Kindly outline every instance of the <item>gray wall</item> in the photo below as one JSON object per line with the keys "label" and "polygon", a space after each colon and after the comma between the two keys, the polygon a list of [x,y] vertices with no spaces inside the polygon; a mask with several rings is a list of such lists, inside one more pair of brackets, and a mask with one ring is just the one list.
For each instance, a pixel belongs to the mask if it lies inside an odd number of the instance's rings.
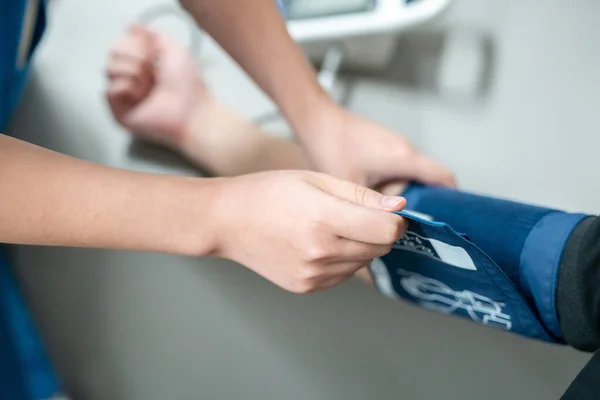
{"label": "gray wall", "polygon": [[[398,398],[417,399],[512,398],[557,399],[589,357],[566,348],[538,343],[387,300],[360,283],[353,281],[327,292],[306,296],[287,294],[241,267],[222,261],[123,252],[41,248],[18,248],[15,254],[20,277],[58,369],[75,399],[337,399]],[[364,79],[357,83],[350,107],[398,131],[406,132],[422,149],[453,168],[465,189],[575,210],[600,212],[600,191],[596,186],[600,92],[599,3],[590,1],[459,0],[439,32],[414,35],[402,41],[396,80]],[[56,0],[48,34],[38,56],[35,73],[13,129],[17,136],[66,153],[123,168],[162,172],[196,173],[172,157],[155,149],[131,148],[128,135],[113,123],[104,104],[102,68],[109,46],[131,19],[154,1]],[[210,85],[223,99],[249,117],[271,109],[270,103],[219,50],[210,44],[203,56]],[[460,54],[473,55],[473,37],[485,50],[487,83],[476,97],[465,73],[467,56],[444,61],[434,44],[459,32],[468,38],[457,45]],[[459,79],[458,90],[450,92],[422,71]],[[168,29],[182,33],[174,21]]]}

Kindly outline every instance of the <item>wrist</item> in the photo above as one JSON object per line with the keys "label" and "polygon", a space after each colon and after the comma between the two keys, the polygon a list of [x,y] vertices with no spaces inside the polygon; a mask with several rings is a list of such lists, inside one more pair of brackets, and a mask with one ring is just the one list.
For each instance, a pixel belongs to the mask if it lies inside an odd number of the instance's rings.
{"label": "wrist", "polygon": [[340,144],[345,142],[343,137],[346,121],[346,111],[335,103],[329,104],[325,104],[315,107],[313,114],[307,117],[305,125],[300,129],[296,130],[297,135],[313,165],[320,171],[331,173],[326,166],[330,158],[334,158],[343,157],[339,153],[344,150],[340,148]]}
{"label": "wrist", "polygon": [[219,194],[222,188],[224,178],[182,178],[183,181],[176,193],[177,201],[181,206],[176,209],[173,216],[176,222],[173,226],[173,246],[169,252],[190,256],[209,256],[214,255],[218,252],[219,242],[219,237],[218,233],[221,229],[222,222],[217,209]]}
{"label": "wrist", "polygon": [[199,150],[201,155],[203,151],[208,145],[207,143],[210,139],[209,134],[214,131],[215,119],[216,112],[219,108],[219,102],[213,97],[209,95],[197,100],[181,127],[179,134],[179,140],[177,144],[178,148],[184,155],[188,155],[192,154],[197,158]]}
{"label": "wrist", "polygon": [[330,98],[326,92],[317,93],[310,97],[302,106],[298,106],[293,110],[286,113],[286,116],[301,141],[306,144],[317,141],[321,138],[323,133],[335,126],[339,118],[340,112],[344,110]]}

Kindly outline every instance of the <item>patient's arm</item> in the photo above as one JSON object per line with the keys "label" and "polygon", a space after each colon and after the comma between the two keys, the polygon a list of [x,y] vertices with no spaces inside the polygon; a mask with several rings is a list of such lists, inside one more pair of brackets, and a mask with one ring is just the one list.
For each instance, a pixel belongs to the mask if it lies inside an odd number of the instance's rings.
{"label": "patient's arm", "polygon": [[108,83],[107,96],[113,114],[118,121],[136,135],[169,146],[184,155],[191,161],[218,176],[233,176],[266,170],[283,169],[311,169],[309,161],[301,147],[284,139],[268,135],[242,118],[215,98],[206,87],[198,68],[185,49],[164,36],[139,26],[133,26],[114,47],[107,66]]}

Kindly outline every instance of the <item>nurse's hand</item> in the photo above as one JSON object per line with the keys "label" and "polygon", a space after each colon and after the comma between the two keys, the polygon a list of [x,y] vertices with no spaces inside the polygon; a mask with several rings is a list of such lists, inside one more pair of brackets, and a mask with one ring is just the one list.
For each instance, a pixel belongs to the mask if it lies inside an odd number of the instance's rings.
{"label": "nurse's hand", "polygon": [[345,180],[351,181],[364,186],[377,188],[389,182],[400,181],[400,182],[417,181],[426,184],[454,187],[456,183],[453,175],[448,169],[417,151],[406,138],[366,119],[353,114],[332,103],[329,99],[325,99],[322,106],[315,107],[315,115],[308,117],[313,121],[305,125],[305,131],[300,134],[303,143],[313,163],[321,171]]}
{"label": "nurse's hand", "polygon": [[211,214],[217,221],[215,255],[237,261],[283,288],[296,293],[304,293],[332,287],[349,278],[373,259],[389,252],[393,243],[404,234],[406,227],[404,219],[390,211],[400,211],[405,205],[404,198],[384,196],[374,191],[319,173],[304,171],[271,171],[232,178],[225,178],[217,196],[213,200]]}

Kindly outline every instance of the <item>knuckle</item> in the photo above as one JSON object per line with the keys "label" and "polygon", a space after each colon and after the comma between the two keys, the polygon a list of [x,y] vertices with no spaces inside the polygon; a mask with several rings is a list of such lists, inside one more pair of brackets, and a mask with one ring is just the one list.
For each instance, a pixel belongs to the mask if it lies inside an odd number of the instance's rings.
{"label": "knuckle", "polygon": [[365,187],[359,185],[355,185],[354,193],[355,197],[355,200],[357,204],[364,205],[368,191],[369,190]]}
{"label": "knuckle", "polygon": [[326,259],[330,256],[329,251],[326,247],[319,243],[310,245],[306,248],[305,253],[307,261],[312,262],[317,262],[322,261]]}
{"label": "knuckle", "polygon": [[338,213],[336,213],[336,204],[329,198],[325,199],[321,199],[324,201],[317,202],[314,208],[311,212],[311,214],[307,221],[309,225],[310,233],[311,237],[317,237],[321,238],[331,232],[334,225],[334,218],[338,217]]}
{"label": "knuckle", "polygon": [[300,281],[312,282],[318,278],[322,275],[322,268],[314,263],[309,262],[304,264],[298,268],[296,276],[297,280]]}

